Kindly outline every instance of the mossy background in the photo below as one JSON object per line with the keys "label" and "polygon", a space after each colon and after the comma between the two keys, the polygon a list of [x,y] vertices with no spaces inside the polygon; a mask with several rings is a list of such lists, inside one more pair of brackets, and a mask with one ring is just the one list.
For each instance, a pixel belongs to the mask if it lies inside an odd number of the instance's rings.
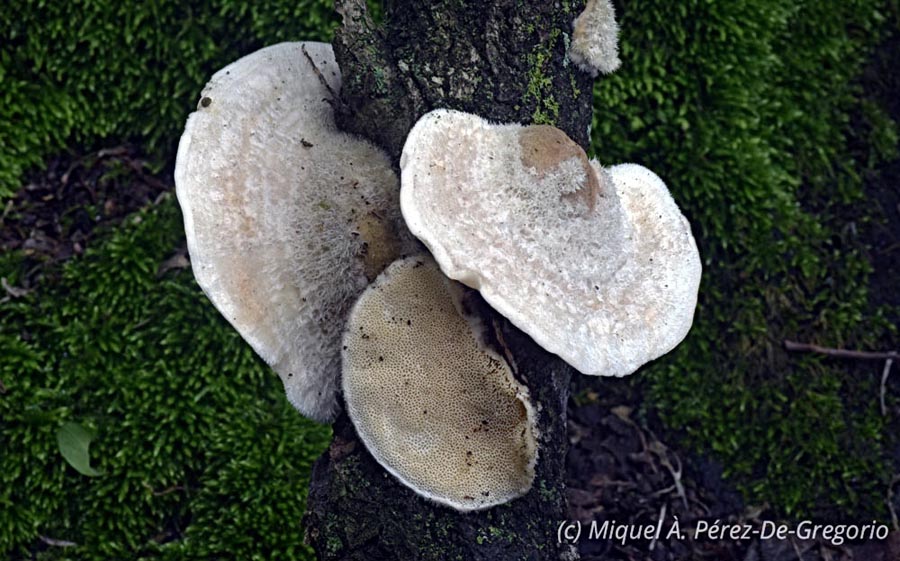
{"label": "mossy background", "polygon": [[850,363],[782,352],[783,339],[814,341],[827,346],[868,349],[897,348],[896,327],[885,319],[898,311],[871,305],[866,281],[871,268],[855,228],[866,229],[874,203],[862,180],[878,161],[897,157],[897,127],[878,105],[864,98],[857,78],[874,46],[898,26],[897,3],[872,0],[818,0],[786,3],[763,1],[655,3],[621,11],[623,68],[614,78],[598,83],[593,137],[596,154],[608,161],[637,160],[664,175],[674,196],[693,225],[705,268],[698,311],[690,337],[669,356],[644,370],[652,407],[670,427],[677,428],[698,448],[711,451],[753,504],[767,502],[784,513],[846,520],[847,515],[884,516],[898,423],[881,417],[878,402],[881,364],[854,369]]}
{"label": "mossy background", "polygon": [[[865,96],[858,79],[874,48],[899,26],[897,0],[704,1],[652,0],[619,4],[623,69],[597,84],[592,149],[603,162],[638,161],[660,172],[693,225],[706,266],[695,328],[682,346],[631,379],[647,393],[643,414],[662,418],[671,435],[719,462],[750,504],[769,504],[778,515],[867,520],[886,517],[885,493],[894,468],[898,421],[879,414],[879,367],[782,353],[783,338],[868,349],[897,347],[896,310],[884,309],[867,289],[872,266],[862,236],[872,220],[865,179],[882,162],[897,157],[897,127],[876,100]],[[300,521],[311,462],[327,444],[329,429],[303,420],[286,404],[279,382],[208,304],[186,269],[157,275],[158,265],[183,243],[180,214],[171,195],[105,232],[86,254],[58,267],[30,295],[0,303],[0,379],[9,390],[0,396],[0,552],[15,558],[305,558]],[[261,46],[288,39],[328,39],[335,24],[329,1],[205,2],[159,1],[135,6],[108,2],[14,2],[0,12],[0,203],[21,186],[24,174],[60,150],[82,151],[126,141],[137,143],[165,170],[201,86],[217,68]],[[68,466],[57,449],[56,430],[68,420],[96,430],[90,458],[102,475],[91,479]],[[13,286],[22,274],[23,255],[15,252],[0,256],[0,274]],[[77,548],[44,548],[39,536],[73,541]]]}

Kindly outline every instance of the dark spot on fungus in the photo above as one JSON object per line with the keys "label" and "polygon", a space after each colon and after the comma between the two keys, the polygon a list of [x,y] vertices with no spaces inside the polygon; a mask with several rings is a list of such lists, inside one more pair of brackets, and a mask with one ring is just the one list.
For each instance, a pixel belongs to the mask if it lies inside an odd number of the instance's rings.
{"label": "dark spot on fungus", "polygon": [[203,97],[200,103],[203,108],[208,107],[212,103],[212,99],[208,97]]}

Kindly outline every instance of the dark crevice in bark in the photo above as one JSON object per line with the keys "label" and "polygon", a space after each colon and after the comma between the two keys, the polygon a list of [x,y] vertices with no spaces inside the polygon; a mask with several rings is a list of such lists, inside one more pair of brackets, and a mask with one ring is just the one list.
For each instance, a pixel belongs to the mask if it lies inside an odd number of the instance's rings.
{"label": "dark crevice in bark", "polygon": [[[555,124],[586,149],[591,118],[592,79],[567,62],[566,53],[572,21],[583,7],[583,1],[499,0],[494,2],[386,0],[383,27],[378,29],[367,15],[364,0],[337,0],[337,8],[344,18],[333,45],[344,79],[337,113],[340,128],[367,138],[387,150],[396,166],[408,131],[422,114],[439,107],[463,110],[500,122]],[[494,325],[494,343],[502,342],[513,358],[515,374],[528,387],[538,411],[540,450],[534,486],[525,497],[484,511],[463,514],[420,498],[381,468],[358,440],[354,428],[344,413],[335,424],[333,444],[314,467],[305,521],[309,541],[321,560],[554,560],[575,558],[571,548],[557,543],[556,527],[567,516],[564,489],[568,386],[573,370],[554,355],[545,351],[505,319],[483,305],[486,325]]]}

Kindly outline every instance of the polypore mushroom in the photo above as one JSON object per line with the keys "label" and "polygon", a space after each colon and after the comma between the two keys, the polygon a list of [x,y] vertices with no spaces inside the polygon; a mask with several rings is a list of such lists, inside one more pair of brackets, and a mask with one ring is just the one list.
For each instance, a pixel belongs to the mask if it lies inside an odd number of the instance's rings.
{"label": "polypore mushroom", "polygon": [[588,0],[584,10],[573,22],[573,34],[570,48],[568,52],[569,57],[578,67],[594,76],[599,72],[606,74],[614,72],[621,64],[618,54],[618,27],[615,17],[614,8],[610,0]]}
{"label": "polypore mushroom", "polygon": [[342,82],[330,45],[319,43],[281,43],[253,53],[218,71],[204,89],[197,109],[189,118],[178,149],[175,173],[176,190],[183,212],[194,277],[216,307],[280,376],[290,402],[304,415],[324,421],[335,416],[337,379],[340,371],[340,340],[344,320],[355,298],[378,273],[401,253],[405,238],[394,228],[399,219],[396,176],[386,155],[370,144],[337,130],[331,103]]}
{"label": "polypore mushroom", "polygon": [[446,275],[479,290],[486,301],[541,345],[585,374],[623,376],[672,349],[686,336],[692,322],[702,266],[689,225],[658,176],[632,163],[605,170],[587,159],[580,147],[558,130],[548,126],[494,125],[474,115],[439,109],[421,118],[408,136],[401,158],[401,208],[410,231],[425,243]]}
{"label": "polypore mushroom", "polygon": [[395,262],[363,293],[351,311],[343,341],[343,388],[348,412],[362,440],[380,465],[420,495],[462,511],[481,509],[509,501],[528,492],[532,484],[537,451],[533,412],[526,388],[516,381],[508,365],[499,355],[480,344],[467,321],[457,311],[449,282],[429,257],[419,255]]}

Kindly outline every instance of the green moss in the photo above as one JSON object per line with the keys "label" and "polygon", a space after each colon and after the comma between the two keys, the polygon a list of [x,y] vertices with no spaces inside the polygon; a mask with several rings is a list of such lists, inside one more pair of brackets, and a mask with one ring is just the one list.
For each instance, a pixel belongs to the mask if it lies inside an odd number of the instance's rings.
{"label": "green moss", "polygon": [[336,555],[343,547],[342,541],[332,533],[329,537],[326,543],[326,551],[332,555]]}
{"label": "green moss", "polygon": [[350,457],[341,462],[339,474],[340,483],[337,487],[343,492],[355,496],[361,496],[363,490],[367,488],[370,484],[368,478],[362,473],[358,457]]}
{"label": "green moss", "polygon": [[486,528],[481,528],[478,535],[476,537],[476,542],[480,545],[501,541],[509,543],[514,543],[518,537],[516,534],[509,530],[494,526],[489,526]]}
{"label": "green moss", "polygon": [[[768,503],[785,513],[884,515],[883,498],[899,423],[878,412],[878,375],[817,357],[785,356],[779,345],[787,337],[846,347],[879,348],[889,344],[884,316],[867,308],[866,255],[846,223],[866,223],[862,176],[879,161],[897,156],[897,126],[875,102],[859,103],[853,80],[884,25],[885,3],[877,0],[719,2],[656,0],[620,9],[623,68],[598,82],[593,150],[603,162],[637,161],[655,169],[666,181],[693,225],[706,267],[695,327],[683,345],[632,379],[648,391],[647,404],[690,443],[718,459],[752,504]],[[182,241],[178,210],[172,200],[143,212],[25,298],[0,303],[0,379],[9,390],[0,400],[0,553],[28,558],[40,535],[77,542],[79,547],[42,554],[77,559],[168,557],[304,558],[300,520],[310,461],[327,441],[327,429],[305,422],[287,405],[277,380],[208,304],[186,270],[155,277],[156,268]],[[180,131],[202,85],[217,68],[268,42],[327,37],[334,23],[329,1],[305,1],[121,4],[32,3],[19,0],[0,15],[0,199],[17,186],[22,172],[67,145],[138,141],[160,161],[171,161]],[[560,104],[551,94],[549,66],[567,38],[558,32],[525,56],[530,87],[519,103],[533,112],[534,122],[556,123]],[[70,419],[98,429],[90,454],[104,477],[86,479],[69,468],[56,450],[55,429]],[[21,254],[0,254],[0,273],[14,286],[21,275]],[[851,111],[866,123],[862,152],[847,147]],[[548,502],[559,498],[539,481],[539,491]]]}
{"label": "green moss", "polygon": [[786,514],[884,516],[883,495],[890,473],[885,435],[898,431],[879,415],[875,375],[850,375],[844,363],[783,353],[780,342],[788,337],[842,347],[878,348],[887,344],[885,322],[867,308],[866,278],[870,269],[859,241],[845,227],[848,217],[866,223],[861,172],[892,152],[896,129],[883,112],[870,107],[865,112],[875,131],[864,154],[851,153],[848,144],[850,113],[860,107],[852,82],[881,33],[884,3],[878,0],[714,3],[690,1],[675,3],[656,1],[620,10],[622,70],[599,81],[593,130],[594,150],[602,162],[638,161],[660,173],[691,222],[703,257],[704,274],[694,328],[677,350],[644,369],[634,382],[647,384],[651,407],[698,448],[713,453],[753,505],[766,502]]}
{"label": "green moss", "polygon": [[540,479],[538,482],[538,487],[539,493],[543,500],[548,503],[553,503],[559,500],[559,496],[558,491],[554,488],[548,487],[544,479]]}
{"label": "green moss", "polygon": [[[173,196],[159,205],[134,215],[104,243],[99,243],[25,298],[0,303],[0,378],[9,391],[0,397],[0,505],[0,553],[23,558],[40,545],[38,535],[71,541],[79,546],[65,549],[66,559],[153,558],[310,558],[297,523],[303,513],[311,461],[325,448],[331,431],[303,419],[286,401],[280,382],[206,300],[187,269],[157,277],[157,268],[182,242],[182,221]],[[58,426],[72,420],[97,429],[90,449],[92,465],[104,474],[91,478],[80,475],[61,457],[54,437]],[[0,258],[0,274],[15,283],[22,261],[13,254]]]}
{"label": "green moss", "polygon": [[373,73],[375,80],[375,90],[379,95],[383,95],[387,93],[387,89],[384,69],[380,68],[374,68]]}
{"label": "green moss", "polygon": [[137,141],[159,162],[169,160],[187,114],[192,110],[202,87],[216,69],[262,46],[286,40],[327,40],[336,21],[329,0],[296,0],[184,2],[170,0],[137,4],[99,0],[88,3],[11,1],[0,13],[0,202],[18,187],[24,171],[42,163],[45,157],[73,144],[96,146],[106,142]]}
{"label": "green moss", "polygon": [[544,124],[555,125],[559,117],[559,104],[552,93],[553,85],[551,76],[548,72],[548,65],[553,61],[553,51],[561,33],[559,29],[554,29],[548,36],[547,40],[535,46],[532,52],[525,56],[528,67],[528,84],[522,98],[522,105],[534,105],[535,108],[531,119],[533,124]]}
{"label": "green moss", "polygon": [[518,536],[510,530],[511,525],[504,528],[490,526],[488,530],[489,535],[496,540],[501,540],[505,541],[509,543],[514,543]]}

